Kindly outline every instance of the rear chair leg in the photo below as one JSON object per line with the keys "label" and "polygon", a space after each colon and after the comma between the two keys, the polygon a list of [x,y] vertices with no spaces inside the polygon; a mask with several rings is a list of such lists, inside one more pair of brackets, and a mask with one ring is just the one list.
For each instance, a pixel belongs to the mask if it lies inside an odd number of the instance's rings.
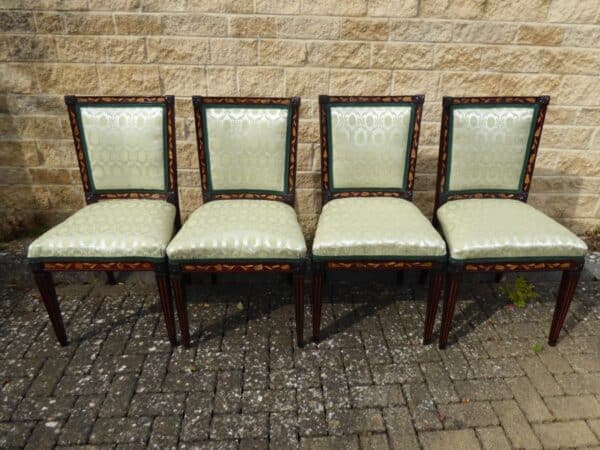
{"label": "rear chair leg", "polygon": [[423,342],[424,345],[430,344],[432,339],[433,328],[438,307],[440,294],[444,276],[443,272],[439,271],[433,271],[431,275],[428,297]]}
{"label": "rear chair leg", "polygon": [[169,278],[168,273],[156,271],[155,274],[159,292],[160,302],[165,322],[168,337],[170,342],[173,346],[177,345],[174,317],[172,296],[169,284]]}
{"label": "rear chair leg", "polygon": [[304,326],[304,273],[293,273],[293,284],[295,308],[296,331],[297,337],[297,345],[302,348],[304,344],[303,336]]}
{"label": "rear chair leg", "polygon": [[563,273],[559,290],[548,340],[548,344],[551,346],[555,346],[558,340],[561,330],[566,318],[580,276],[581,270],[576,271],[563,271]]}
{"label": "rear chair leg", "polygon": [[182,274],[176,274],[170,276],[177,312],[179,325],[182,337],[182,342],[185,347],[190,347],[190,340],[188,319],[185,288],[182,282]]}
{"label": "rear chair leg", "polygon": [[442,349],[446,348],[450,329],[454,313],[456,301],[460,283],[461,276],[461,272],[447,272],[446,278],[445,298],[444,302],[442,320],[439,339],[439,348]]}
{"label": "rear chair leg", "polygon": [[34,277],[40,293],[43,302],[47,311],[56,336],[62,347],[68,344],[61,312],[58,303],[51,273],[47,271],[42,270],[40,271],[34,271]]}
{"label": "rear chair leg", "polygon": [[313,341],[318,342],[320,338],[320,328],[321,316],[322,296],[323,272],[315,270],[313,273],[312,288],[313,288],[312,297],[312,301],[313,329]]}
{"label": "rear chair leg", "polygon": [[117,284],[114,272],[110,271],[106,271],[107,279],[107,283],[110,285],[115,285]]}

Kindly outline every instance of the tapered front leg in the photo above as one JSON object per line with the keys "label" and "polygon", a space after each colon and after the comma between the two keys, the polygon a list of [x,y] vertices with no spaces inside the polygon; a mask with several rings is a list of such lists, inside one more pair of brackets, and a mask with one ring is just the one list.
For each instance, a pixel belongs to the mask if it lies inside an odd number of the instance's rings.
{"label": "tapered front leg", "polygon": [[190,347],[190,340],[186,298],[185,289],[182,280],[182,273],[177,273],[175,274],[171,274],[171,281],[177,312],[179,325],[182,337],[182,342],[185,347]]}
{"label": "tapered front leg", "polygon": [[294,293],[295,313],[296,327],[297,341],[297,345],[301,348],[304,344],[303,336],[304,326],[304,273],[293,273],[293,287]]}
{"label": "tapered front leg", "polygon": [[432,339],[433,328],[435,321],[444,275],[442,271],[432,271],[429,289],[424,331],[423,344],[430,344]]}
{"label": "tapered front leg", "polygon": [[34,277],[40,293],[43,302],[47,311],[56,336],[60,344],[64,347],[68,343],[61,313],[52,279],[51,273],[43,270],[34,271]]}
{"label": "tapered front leg", "polygon": [[439,348],[442,349],[446,348],[452,321],[461,278],[461,272],[447,272],[446,277],[446,283],[445,296],[439,342]]}
{"label": "tapered front leg", "polygon": [[173,304],[170,286],[169,285],[169,277],[166,272],[156,271],[155,273],[159,294],[161,307],[165,322],[168,337],[170,342],[173,346],[177,345],[177,341],[176,337]]}
{"label": "tapered front leg", "polygon": [[323,276],[323,272],[319,270],[315,270],[313,273],[312,288],[312,297],[313,331],[313,338],[314,342],[318,342],[320,337],[321,309],[322,301],[322,292]]}
{"label": "tapered front leg", "polygon": [[548,342],[550,346],[555,346],[557,342],[563,325],[570,307],[580,275],[581,271],[564,271],[562,277],[555,308],[549,335]]}

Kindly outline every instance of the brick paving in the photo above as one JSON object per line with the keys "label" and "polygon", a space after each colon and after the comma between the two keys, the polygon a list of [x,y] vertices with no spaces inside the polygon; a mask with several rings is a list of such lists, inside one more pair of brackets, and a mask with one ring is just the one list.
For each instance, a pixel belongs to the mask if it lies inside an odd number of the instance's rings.
{"label": "brick paving", "polygon": [[[169,347],[152,278],[146,275],[121,275],[117,286],[106,285],[103,274],[72,274],[55,277],[71,344],[62,349],[57,343],[24,262],[22,242],[0,252],[0,448],[133,448],[147,446],[158,448],[272,449],[479,449],[577,447],[600,447],[600,282],[584,279],[579,287],[559,345],[553,349],[545,345],[558,282],[535,281],[541,299],[520,310],[508,306],[497,285],[477,279],[467,280],[461,293],[452,336],[461,338],[444,351],[420,345],[427,290],[408,275],[403,285],[396,285],[394,276],[371,274],[371,281],[361,276],[351,284],[339,278],[323,308],[322,342],[299,349],[294,346],[294,316],[290,287],[285,277],[220,277],[214,286],[206,276],[192,279],[189,311],[194,340],[191,350]],[[306,323],[310,324],[310,307],[306,308]],[[540,352],[532,350],[537,343],[544,344]]]}

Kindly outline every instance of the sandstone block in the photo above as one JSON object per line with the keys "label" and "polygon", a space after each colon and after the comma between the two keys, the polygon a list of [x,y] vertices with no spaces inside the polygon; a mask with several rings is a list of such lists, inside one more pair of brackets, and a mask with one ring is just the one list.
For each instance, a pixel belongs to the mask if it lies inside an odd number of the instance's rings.
{"label": "sandstone block", "polygon": [[600,78],[596,76],[564,76],[561,86],[557,91],[556,103],[563,105],[587,105],[594,106],[600,104]]}
{"label": "sandstone block", "polygon": [[482,52],[482,47],[468,46],[456,46],[440,45],[435,47],[434,56],[434,65],[435,69],[444,70],[478,71]]}
{"label": "sandstone block", "polygon": [[7,59],[13,61],[40,60],[51,60],[56,59],[56,47],[54,42],[54,38],[46,36],[39,36],[18,35],[14,36],[11,36],[9,40],[9,45]]}
{"label": "sandstone block", "polygon": [[531,21],[545,21],[548,13],[548,9],[550,2],[547,0],[531,0],[527,2],[523,2],[519,0],[507,0],[500,2],[494,2],[486,4],[485,17],[492,20],[508,20]]}
{"label": "sandstone block", "polygon": [[284,73],[283,69],[260,68],[250,67],[248,68],[238,68],[238,75],[239,91],[241,96],[279,96],[283,95],[284,89]]}
{"label": "sandstone block", "polygon": [[299,17],[277,17],[277,32],[279,37],[290,38],[300,38],[323,39],[327,40],[332,39],[338,39],[340,35],[340,26],[339,19],[335,18]]}
{"label": "sandstone block", "polygon": [[118,34],[141,35],[147,35],[160,34],[162,29],[160,16],[156,15],[134,14],[117,14],[114,18],[117,32]]}
{"label": "sandstone block", "polygon": [[138,37],[110,37],[106,39],[105,44],[106,54],[108,62],[131,64],[144,62],[146,55],[144,38]]}
{"label": "sandstone block", "polygon": [[548,20],[552,22],[585,23],[594,23],[597,11],[597,1],[593,0],[556,0],[551,3],[548,12]]}
{"label": "sandstone block", "polygon": [[285,73],[286,79],[286,95],[298,95],[298,96],[314,98],[321,94],[328,92],[329,86],[329,70],[325,69],[297,68],[299,69],[286,69]]}
{"label": "sandstone block", "polygon": [[184,15],[162,15],[162,28],[163,34],[172,35],[190,35],[209,36],[213,37],[222,36],[226,36],[228,31],[227,18],[224,16],[220,16],[204,14],[188,14]]}
{"label": "sandstone block", "polygon": [[352,16],[361,16],[366,14],[367,10],[367,0],[319,0],[321,1],[307,2],[302,2],[301,9],[302,14],[321,15],[325,16],[329,15]]}
{"label": "sandstone block", "polygon": [[389,32],[389,27],[387,19],[346,19],[342,21],[341,28],[341,38],[347,40],[387,40]]}
{"label": "sandstone block", "polygon": [[72,13],[64,15],[64,21],[67,33],[72,34],[87,34],[91,35],[114,34],[115,30],[114,29],[112,14],[98,14],[76,13]]}
{"label": "sandstone block", "polygon": [[2,70],[0,70],[0,91],[7,93],[22,94],[30,94],[37,91],[37,85],[36,78],[33,66],[29,64],[2,64]]}
{"label": "sandstone block", "polygon": [[538,72],[540,69],[540,51],[536,49],[519,48],[509,47],[484,47],[482,55],[481,68],[488,71],[511,72],[515,71],[524,72]]}
{"label": "sandstone block", "polygon": [[158,70],[156,66],[118,65],[114,66],[110,65],[102,65],[98,67],[98,75],[100,80],[101,90],[103,93],[117,95],[152,95],[161,94],[159,75]]}
{"label": "sandstone block", "polygon": [[308,63],[328,67],[368,67],[370,58],[370,49],[369,45],[361,43],[335,42],[336,43],[322,42],[310,42],[307,44],[308,54]]}
{"label": "sandstone block", "polygon": [[159,71],[162,86],[164,94],[185,96],[198,95],[206,95],[206,81],[204,68],[200,67],[172,66],[160,66]]}
{"label": "sandstone block", "polygon": [[374,44],[373,48],[372,63],[373,68],[398,69],[426,69],[433,67],[433,59],[434,49],[433,45],[427,44]]}
{"label": "sandstone block", "polygon": [[27,166],[34,166],[39,164],[39,160],[36,148],[35,143],[31,141],[3,141],[3,150],[0,154],[0,166],[20,167]]}
{"label": "sandstone block", "polygon": [[486,2],[483,0],[457,0],[453,1],[447,0],[421,0],[419,10],[419,16],[424,17],[433,17],[456,18],[473,19],[481,17],[485,10]]}
{"label": "sandstone block", "polygon": [[416,0],[370,0],[368,3],[368,15],[373,16],[398,17],[413,17],[417,16],[419,2]]}
{"label": "sandstone block", "polygon": [[82,36],[56,36],[56,43],[59,61],[76,62],[104,62],[105,56],[104,42],[102,38]]}
{"label": "sandstone block", "polygon": [[274,17],[249,16],[230,17],[230,35],[236,37],[272,37],[276,36],[276,21]]}
{"label": "sandstone block", "polygon": [[31,33],[35,32],[35,23],[33,14],[31,12],[9,11],[0,12],[0,30],[4,33]]}
{"label": "sandstone block", "polygon": [[[144,12],[172,12],[170,11],[182,12],[186,10],[186,0],[143,0],[143,8],[142,8]],[[124,0],[123,1],[134,2],[137,0]]]}
{"label": "sandstone block", "polygon": [[393,76],[392,95],[400,95],[423,94],[426,96],[426,100],[432,101],[438,98],[438,86],[440,77],[439,73],[430,71],[394,71]]}
{"label": "sandstone block", "polygon": [[188,9],[195,11],[209,12],[230,13],[252,13],[254,8],[253,0],[188,0]]}
{"label": "sandstone block", "polygon": [[512,43],[519,27],[515,24],[499,23],[489,22],[456,22],[454,26],[453,40],[457,42],[484,43]]}
{"label": "sandstone block", "polygon": [[300,0],[256,0],[256,12],[261,14],[265,13],[286,14],[294,14],[299,12],[300,8]]}
{"label": "sandstone block", "polygon": [[474,96],[497,95],[499,94],[502,76],[499,74],[457,73],[442,73],[440,82],[441,90],[445,95],[458,96]]}
{"label": "sandstone block", "polygon": [[35,12],[35,19],[36,29],[38,33],[46,34],[50,34],[63,33],[64,29],[62,20],[61,15],[57,13],[45,12]]}
{"label": "sandstone block", "polygon": [[330,93],[334,95],[389,95],[391,89],[392,71],[376,70],[357,71],[345,70],[331,70]]}
{"label": "sandstone block", "polygon": [[72,140],[54,140],[50,141],[46,140],[41,140],[37,142],[40,161],[45,167],[57,167],[74,168],[78,167],[77,159]]}
{"label": "sandstone block", "polygon": [[92,65],[71,64],[53,65],[36,65],[36,70],[41,91],[47,93],[54,93],[64,95],[67,93],[72,94],[84,94],[89,95],[97,93],[99,89],[98,78],[96,71],[96,67]]}
{"label": "sandstone block", "polygon": [[452,36],[452,22],[413,20],[398,20],[392,22],[390,35],[392,40],[419,42],[446,42],[451,40]]}
{"label": "sandstone block", "polygon": [[208,40],[204,39],[188,38],[147,38],[147,49],[148,59],[150,62],[194,64],[203,64],[208,62],[209,56],[209,45]]}
{"label": "sandstone block", "polygon": [[259,64],[264,65],[277,65],[292,66],[303,65],[305,64],[307,55],[305,43],[302,41],[280,40],[261,40],[259,44]]}
{"label": "sandstone block", "polygon": [[231,68],[211,67],[207,67],[206,71],[207,73],[207,95],[214,95],[233,96],[237,95],[237,78],[235,69]]}
{"label": "sandstone block", "polygon": [[239,64],[244,65],[252,65],[256,64],[258,55],[257,50],[257,43],[255,40],[229,39],[210,39],[210,62],[214,64],[235,65]]}
{"label": "sandstone block", "polygon": [[531,25],[521,25],[518,30],[516,40],[518,43],[535,45],[559,45],[562,41],[565,34],[565,29],[561,27],[555,26]]}

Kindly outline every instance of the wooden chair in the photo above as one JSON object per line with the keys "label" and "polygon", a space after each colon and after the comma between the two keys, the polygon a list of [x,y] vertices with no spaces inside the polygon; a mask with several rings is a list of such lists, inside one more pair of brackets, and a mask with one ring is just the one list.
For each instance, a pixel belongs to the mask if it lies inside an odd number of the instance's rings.
{"label": "wooden chair", "polygon": [[434,215],[436,223],[446,239],[449,251],[445,297],[439,343],[440,348],[446,347],[462,273],[534,271],[563,271],[562,279],[548,341],[551,346],[555,345],[570,305],[584,261],[587,246],[577,236],[555,221],[527,204],[527,200],[549,97],[444,97]]}
{"label": "wooden chair", "polygon": [[176,344],[174,317],[169,286],[166,247],[179,223],[179,213],[176,171],[174,100],[172,96],[150,97],[84,97],[66,96],[66,101],[87,206],[77,212],[33,241],[28,250],[28,259],[43,301],[60,344],[67,345],[67,338],[51,275],[55,271],[107,271],[109,283],[115,283],[113,271],[154,271],[156,278],[168,336],[171,343]]}
{"label": "wooden chair", "polygon": [[437,305],[443,278],[443,269],[446,258],[446,244],[429,221],[412,202],[415,169],[423,101],[424,96],[372,97],[338,97],[320,96],[321,153],[323,206],[312,249],[313,267],[313,339],[319,341],[320,330],[323,274],[330,270],[388,270],[399,271],[419,269],[432,271],[424,335],[424,342],[430,342],[436,310],[431,308]]}
{"label": "wooden chair", "polygon": [[202,190],[204,204],[193,213],[167,248],[174,295],[184,345],[189,346],[190,341],[185,291],[182,281],[182,274],[194,272],[212,273],[251,272],[287,272],[293,274],[297,338],[298,344],[302,345],[303,338],[304,278],[306,262],[306,244],[294,209],[297,143],[300,98],[258,98],[204,97],[194,96],[193,100],[196,128]]}

